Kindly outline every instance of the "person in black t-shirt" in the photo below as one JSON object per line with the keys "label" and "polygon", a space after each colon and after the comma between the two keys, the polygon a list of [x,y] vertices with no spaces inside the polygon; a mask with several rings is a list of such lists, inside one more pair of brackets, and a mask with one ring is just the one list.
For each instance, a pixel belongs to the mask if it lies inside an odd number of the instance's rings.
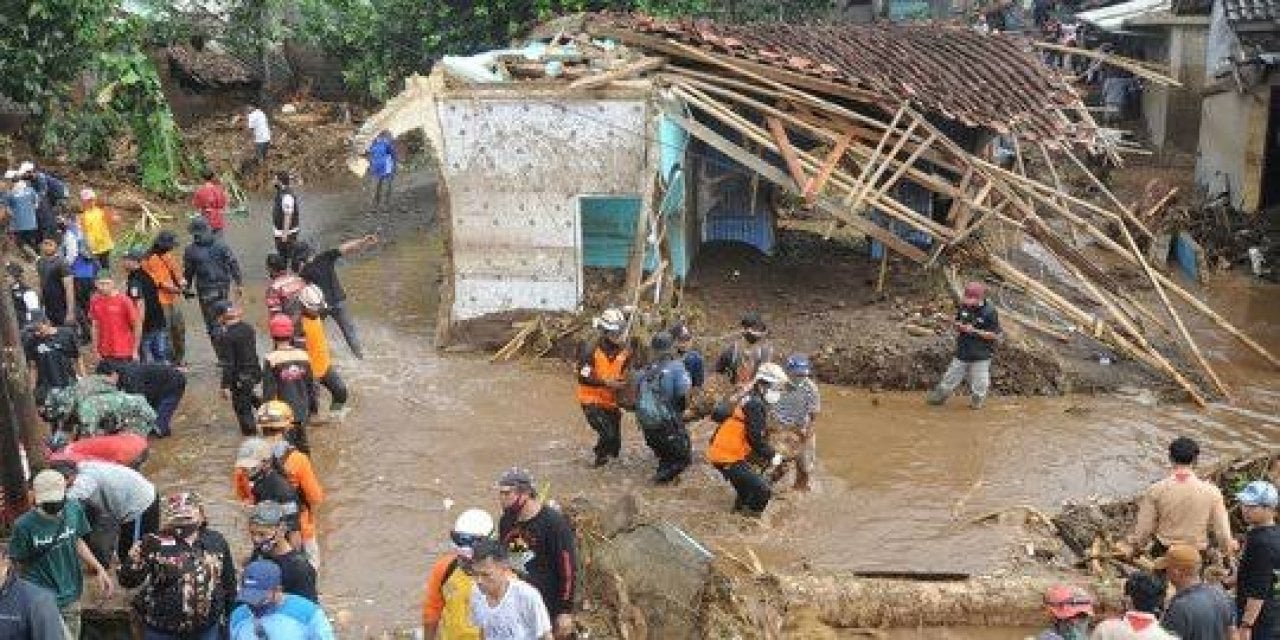
{"label": "person in black t-shirt", "polygon": [[1280,528],[1276,523],[1276,514],[1280,496],[1272,483],[1260,480],[1251,482],[1236,495],[1245,521],[1249,526],[1239,563],[1236,591],[1237,623],[1237,638],[1243,640],[1272,640],[1280,617],[1280,603],[1277,592],[1280,581]]}
{"label": "person in black t-shirt", "polygon": [[78,375],[84,375],[83,362],[80,357],[78,341],[74,330],[54,326],[42,310],[35,310],[32,314],[32,321],[23,337],[23,347],[35,385],[34,392],[36,402],[41,404],[52,390],[74,384]]}
{"label": "person in black t-shirt", "polygon": [[59,246],[57,241],[51,238],[47,238],[40,243],[40,256],[36,263],[40,292],[41,303],[48,318],[55,326],[71,326],[76,318],[76,300],[73,274],[69,265],[59,254]]}
{"label": "person in black t-shirt", "polygon": [[358,358],[363,358],[363,349],[351,314],[345,303],[346,296],[336,272],[337,261],[341,258],[376,244],[379,240],[376,235],[368,235],[344,242],[337,247],[316,253],[308,243],[300,242],[295,248],[295,271],[308,283],[317,285],[324,294],[327,307],[327,317],[332,317],[338,325],[352,353]]}
{"label": "person in black t-shirt", "polygon": [[185,393],[187,383],[186,374],[171,365],[158,363],[144,363],[103,360],[97,365],[96,373],[107,376],[124,392],[143,396],[156,413],[156,432],[159,437],[166,437],[170,435],[170,424],[173,416]]}
{"label": "person in black t-shirt", "polygon": [[159,291],[154,280],[141,266],[146,253],[141,250],[131,250],[122,258],[122,264],[127,273],[126,292],[129,298],[134,301],[139,310],[142,321],[142,337],[139,348],[140,361],[148,363],[168,363],[172,360],[169,345],[168,327],[159,297]]}
{"label": "person in black t-shirt", "polygon": [[252,554],[246,564],[260,560],[271,560],[280,567],[282,576],[281,585],[285,593],[300,596],[318,604],[317,579],[316,572],[305,552],[291,544],[288,534],[288,527],[284,505],[269,501],[257,503],[250,517],[249,533],[253,546]]}
{"label": "person in black t-shirt", "polygon": [[219,324],[214,341],[221,371],[221,396],[231,401],[234,412],[243,435],[254,435],[258,433],[255,412],[262,401],[256,390],[263,377],[261,365],[256,346],[256,334],[252,326],[243,321],[242,310],[228,301],[219,301],[213,305],[213,312]]}
{"label": "person in black t-shirt", "polygon": [[499,524],[499,540],[508,549],[513,560],[523,559],[523,568],[527,581],[540,592],[552,620],[555,638],[572,637],[576,574],[578,567],[574,532],[565,518],[557,509],[545,505],[538,497],[531,475],[523,469],[512,468],[502,474],[498,483],[502,513]]}
{"label": "person in black t-shirt", "polygon": [[929,404],[942,405],[959,384],[968,377],[971,396],[970,407],[977,410],[983,406],[990,384],[990,366],[995,346],[1001,335],[998,316],[993,304],[985,298],[985,285],[977,281],[966,283],[954,323],[957,333],[957,351],[938,385],[929,392],[927,399]]}

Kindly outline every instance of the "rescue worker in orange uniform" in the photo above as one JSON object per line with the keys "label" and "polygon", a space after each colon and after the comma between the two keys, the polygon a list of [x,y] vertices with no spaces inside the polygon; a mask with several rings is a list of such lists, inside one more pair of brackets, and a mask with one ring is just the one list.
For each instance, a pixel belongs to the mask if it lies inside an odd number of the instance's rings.
{"label": "rescue worker in orange uniform", "polygon": [[[257,411],[258,424],[264,439],[272,446],[273,462],[298,493],[302,547],[314,567],[319,571],[320,561],[315,512],[325,499],[324,490],[316,475],[309,456],[293,446],[286,437],[287,432],[295,427],[295,419],[289,404],[278,400],[271,400],[263,404]],[[237,496],[246,503],[253,503],[252,487],[244,470],[237,467],[234,479]]]}
{"label": "rescue worker in orange uniform", "polygon": [[[788,379],[782,368],[775,363],[764,363],[759,368],[745,396],[734,405],[731,412],[719,411],[713,417],[722,421],[714,434],[706,454],[709,462],[735,487],[736,495],[733,511],[756,517],[762,514],[773,494],[766,477],[782,463],[782,457],[771,448],[766,438],[767,406],[777,402]],[[757,469],[753,460],[768,461],[768,469],[762,474]]]}
{"label": "rescue worker in orange uniform", "polygon": [[620,310],[611,308],[604,311],[592,324],[602,333],[594,343],[584,343],[579,350],[576,394],[588,423],[598,433],[598,441],[594,448],[595,458],[593,466],[600,467],[619,456],[621,448],[621,413],[617,393],[625,387],[633,353],[624,343],[625,317]]}
{"label": "rescue worker in orange uniform", "polygon": [[423,606],[423,627],[425,640],[480,640],[480,631],[471,620],[470,599],[474,583],[469,567],[472,548],[477,541],[491,538],[495,529],[495,522],[490,514],[480,509],[469,509],[460,514],[456,521],[450,536],[453,549],[441,555],[434,564],[426,585],[426,595]]}

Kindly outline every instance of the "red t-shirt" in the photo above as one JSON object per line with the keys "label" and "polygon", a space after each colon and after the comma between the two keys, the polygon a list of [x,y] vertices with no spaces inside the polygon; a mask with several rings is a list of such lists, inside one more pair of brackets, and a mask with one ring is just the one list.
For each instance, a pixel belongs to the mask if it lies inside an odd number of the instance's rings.
{"label": "red t-shirt", "polygon": [[225,210],[229,201],[222,185],[211,182],[206,182],[195,191],[193,198],[193,206],[205,216],[212,230],[222,230],[225,225]]}
{"label": "red t-shirt", "polygon": [[74,441],[58,452],[49,457],[55,460],[65,459],[78,462],[86,459],[106,461],[128,466],[134,464],[147,450],[149,445],[146,437],[132,432],[95,436]]}
{"label": "red t-shirt", "polygon": [[90,301],[89,316],[97,331],[97,353],[102,357],[130,359],[134,357],[136,337],[134,333],[134,327],[139,314],[132,300],[122,292],[109,296],[95,294]]}

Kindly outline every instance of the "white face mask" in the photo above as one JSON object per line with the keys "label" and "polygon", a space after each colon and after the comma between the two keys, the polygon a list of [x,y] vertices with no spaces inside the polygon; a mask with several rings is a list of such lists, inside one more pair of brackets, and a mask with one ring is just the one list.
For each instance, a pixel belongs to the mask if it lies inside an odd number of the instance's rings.
{"label": "white face mask", "polygon": [[780,400],[782,393],[779,389],[771,388],[764,392],[763,396],[766,403],[771,404],[775,404]]}

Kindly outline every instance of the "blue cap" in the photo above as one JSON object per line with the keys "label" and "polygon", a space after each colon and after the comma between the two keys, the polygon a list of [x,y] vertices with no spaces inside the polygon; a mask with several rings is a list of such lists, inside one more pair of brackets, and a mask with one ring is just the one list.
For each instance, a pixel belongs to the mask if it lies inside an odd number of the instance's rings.
{"label": "blue cap", "polygon": [[1276,507],[1280,502],[1280,494],[1272,483],[1265,481],[1260,480],[1251,482],[1235,495],[1241,505],[1249,506]]}
{"label": "blue cap", "polygon": [[276,563],[269,560],[257,560],[244,567],[240,590],[237,598],[238,602],[256,606],[264,604],[274,590],[281,586],[281,572],[279,567]]}
{"label": "blue cap", "polygon": [[811,364],[809,359],[806,355],[800,354],[793,354],[786,360],[785,369],[788,374],[795,375],[801,375],[806,376],[811,375]]}

